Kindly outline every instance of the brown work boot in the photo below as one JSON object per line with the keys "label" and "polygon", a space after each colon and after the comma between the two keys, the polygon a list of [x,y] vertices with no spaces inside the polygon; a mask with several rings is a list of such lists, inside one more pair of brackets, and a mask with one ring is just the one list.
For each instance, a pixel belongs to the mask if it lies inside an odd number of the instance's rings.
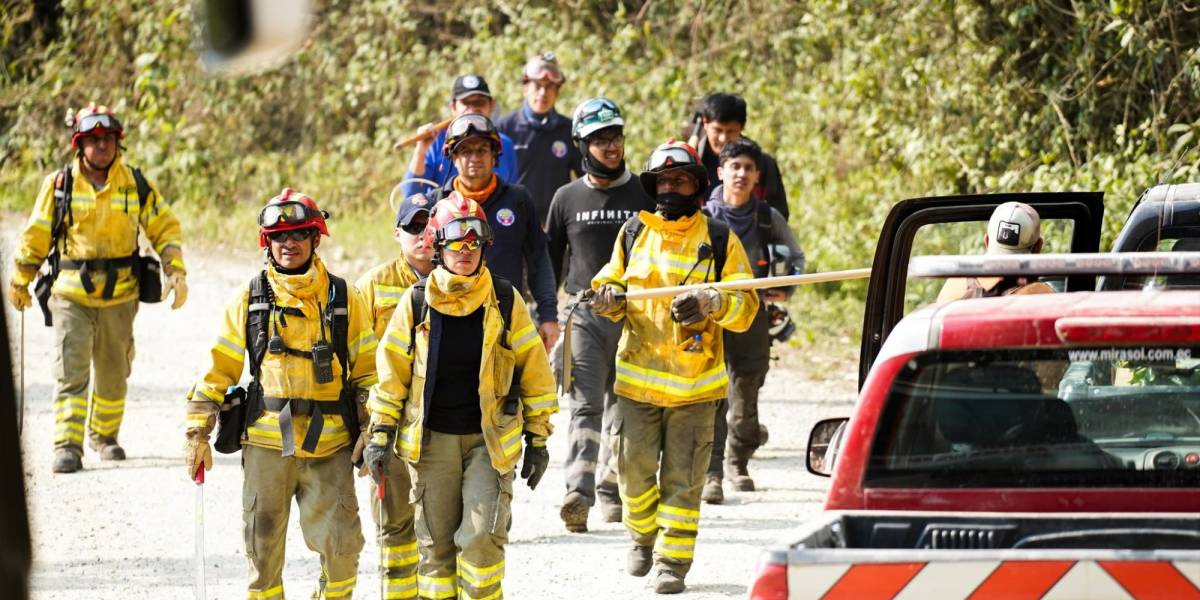
{"label": "brown work boot", "polygon": [[648,573],[653,565],[652,550],[654,549],[650,546],[643,546],[634,544],[631,548],[628,554],[627,561],[627,572],[631,575],[637,577],[643,577]]}
{"label": "brown work boot", "polygon": [[82,449],[70,446],[55,448],[54,459],[52,469],[54,473],[72,473],[81,470],[82,466],[81,455],[82,457]]}
{"label": "brown work boot", "polygon": [[599,508],[603,521],[609,523],[618,523],[622,521],[622,505],[619,503],[615,503],[601,499],[599,502]]}
{"label": "brown work boot", "polygon": [[722,484],[722,479],[718,476],[709,474],[703,487],[701,495],[701,500],[709,504],[722,504],[724,500]]}
{"label": "brown work boot", "polygon": [[101,436],[93,434],[89,441],[89,446],[99,454],[101,460],[110,461],[122,461],[126,459],[126,454],[122,447],[119,445],[114,437],[106,436]]}
{"label": "brown work boot", "polygon": [[658,594],[677,594],[683,592],[686,587],[684,581],[684,577],[664,568],[660,568],[656,573],[655,584],[655,592]]}
{"label": "brown work boot", "polygon": [[573,491],[567,494],[560,511],[560,516],[567,530],[573,533],[583,533],[588,531],[587,524],[587,519],[589,510],[589,506],[583,496],[577,492]]}
{"label": "brown work boot", "polygon": [[753,480],[748,473],[747,460],[732,457],[727,459],[724,466],[726,476],[730,479],[732,487],[737,491],[746,492],[755,491],[755,485]]}

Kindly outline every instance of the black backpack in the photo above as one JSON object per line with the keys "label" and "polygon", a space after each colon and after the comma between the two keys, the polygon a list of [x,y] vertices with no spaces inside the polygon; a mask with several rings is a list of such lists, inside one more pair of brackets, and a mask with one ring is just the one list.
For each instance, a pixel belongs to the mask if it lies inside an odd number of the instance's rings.
{"label": "black backpack", "polygon": [[[266,406],[260,379],[262,362],[269,349],[271,313],[276,311],[284,324],[288,315],[303,319],[303,314],[299,309],[277,306],[265,270],[251,279],[245,332],[251,380],[246,389],[237,388],[228,394],[220,416],[220,426],[214,448],[223,453],[233,453],[241,448],[241,438],[249,425],[258,420]],[[331,282],[322,320],[330,326],[332,350],[342,368],[342,385],[338,406],[353,447],[360,433],[360,427],[356,394],[349,384],[348,321],[348,288],[345,280],[332,274],[327,274]],[[313,402],[312,420],[301,448],[308,452],[314,451],[318,442],[322,425],[313,425],[321,422],[320,402]],[[312,358],[310,353],[284,347],[272,350]],[[284,432],[281,423],[281,435],[290,436],[290,432]]]}
{"label": "black backpack", "polygon": [[[54,184],[54,209],[51,226],[51,248],[46,260],[49,266],[49,272],[39,276],[34,287],[34,293],[43,314],[45,327],[52,326],[52,317],[48,304],[52,287],[61,270],[66,241],[66,228],[73,223],[72,201],[73,185],[72,165],[68,164],[56,176]],[[112,259],[114,265],[120,261],[133,260],[133,273],[139,280],[139,291],[139,300],[148,303],[161,301],[161,281],[157,276],[162,267],[153,257],[141,257],[139,248],[135,248],[131,259]],[[137,191],[139,215],[152,191],[140,168],[133,167],[132,171]],[[106,281],[105,298],[111,298],[115,277],[109,276]],[[148,285],[142,286],[144,280],[157,286],[157,294]],[[90,279],[84,279],[85,289],[90,285]],[[141,276],[145,270],[146,277]]]}
{"label": "black backpack", "polygon": [[[730,233],[729,227],[724,223],[706,216],[709,238],[712,244],[713,259],[715,274],[714,281],[720,281],[726,260],[727,252],[727,246]],[[631,253],[637,237],[644,228],[644,224],[641,220],[639,215],[634,214],[622,227],[623,235],[624,266],[628,266]]]}

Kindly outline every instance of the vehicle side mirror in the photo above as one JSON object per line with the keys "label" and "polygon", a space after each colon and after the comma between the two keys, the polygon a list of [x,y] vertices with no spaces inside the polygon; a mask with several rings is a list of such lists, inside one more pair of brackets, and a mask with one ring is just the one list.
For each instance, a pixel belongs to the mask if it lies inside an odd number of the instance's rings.
{"label": "vehicle side mirror", "polygon": [[807,447],[807,470],[814,475],[825,477],[831,476],[839,447],[849,418],[834,418],[820,421],[811,429]]}
{"label": "vehicle side mirror", "polygon": [[194,0],[194,9],[199,24],[197,41],[203,65],[210,71],[234,74],[242,74],[265,68],[284,60],[307,39],[312,21],[310,0]]}

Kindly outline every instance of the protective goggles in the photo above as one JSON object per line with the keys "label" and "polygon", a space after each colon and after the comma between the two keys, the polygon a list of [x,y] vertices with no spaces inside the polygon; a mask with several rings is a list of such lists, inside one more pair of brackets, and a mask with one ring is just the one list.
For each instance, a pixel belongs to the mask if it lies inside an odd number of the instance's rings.
{"label": "protective goggles", "polygon": [[497,135],[494,126],[488,118],[482,115],[472,113],[468,113],[457,118],[451,123],[447,131],[447,139],[453,139],[469,135],[473,133],[485,135],[490,137]]}
{"label": "protective goggles", "polygon": [[478,251],[483,246],[484,242],[477,238],[470,238],[472,239],[459,240],[451,242],[446,242],[444,246],[447,250],[458,253]]}
{"label": "protective goggles", "polygon": [[555,84],[561,84],[564,79],[563,75],[555,63],[556,59],[555,54],[548,52],[540,57],[530,62],[525,68],[523,73],[525,81],[547,80]]}
{"label": "protective goggles", "polygon": [[681,167],[698,164],[696,158],[683,147],[674,146],[655,150],[650,157],[645,170],[653,172],[671,168]]}
{"label": "protective goggles", "polygon": [[113,116],[109,114],[91,114],[80,119],[77,124],[77,132],[81,134],[85,134],[98,129],[103,130],[123,130],[120,122]]}
{"label": "protective goggles", "polygon": [[314,211],[303,203],[291,201],[267,205],[263,208],[258,218],[258,223],[261,227],[268,228],[278,226],[281,222],[290,225],[300,225],[327,216],[321,211]]}
{"label": "protective goggles", "polygon": [[619,108],[612,102],[606,99],[592,99],[578,109],[579,114],[584,115],[580,121],[580,127],[601,124],[608,124],[621,117]]}
{"label": "protective goggles", "polygon": [[461,240],[472,239],[482,242],[492,240],[492,234],[489,224],[484,220],[474,217],[465,217],[452,220],[441,227],[439,235],[447,244]]}

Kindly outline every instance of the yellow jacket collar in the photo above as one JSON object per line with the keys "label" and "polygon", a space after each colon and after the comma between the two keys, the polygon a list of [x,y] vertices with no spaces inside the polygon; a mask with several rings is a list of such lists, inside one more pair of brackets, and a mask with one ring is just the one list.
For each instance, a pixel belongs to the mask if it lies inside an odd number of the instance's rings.
{"label": "yellow jacket collar", "polygon": [[266,270],[268,278],[276,295],[276,303],[283,306],[301,307],[304,300],[318,299],[323,304],[327,297],[329,282],[327,271],[321,259],[314,254],[309,269],[303,273],[290,275],[281,273],[268,264]]}
{"label": "yellow jacket collar", "polygon": [[492,289],[492,277],[489,270],[483,265],[475,275],[467,276],[455,274],[440,266],[432,271],[426,282],[426,296],[429,306],[443,314],[453,316],[466,316],[478,309],[488,297]]}
{"label": "yellow jacket collar", "polygon": [[668,220],[656,213],[652,213],[647,211],[640,211],[640,217],[645,226],[660,232],[665,236],[669,236],[673,234],[680,235],[684,235],[698,224],[699,224],[702,218],[702,214],[698,211],[692,215],[675,220]]}

